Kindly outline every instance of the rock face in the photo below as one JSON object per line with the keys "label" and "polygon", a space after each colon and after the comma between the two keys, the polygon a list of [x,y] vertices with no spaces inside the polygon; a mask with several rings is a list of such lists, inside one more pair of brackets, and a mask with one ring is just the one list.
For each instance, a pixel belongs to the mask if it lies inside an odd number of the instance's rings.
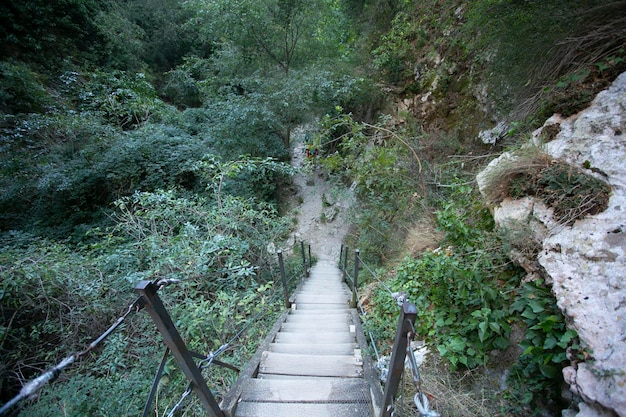
{"label": "rock face", "polygon": [[[612,189],[607,210],[600,213],[586,217],[569,226],[558,224],[551,215],[550,209],[532,198],[517,200],[506,200],[494,210],[495,219],[502,227],[513,221],[527,224],[542,248],[537,259],[524,261],[538,269],[522,264],[532,275],[541,267],[551,285],[559,307],[591,354],[590,360],[573,364],[562,371],[572,392],[582,399],[577,417],[614,416],[626,417],[626,72],[616,79],[610,88],[598,94],[589,108],[567,119],[553,116],[534,135],[535,142],[550,141],[542,145],[545,152],[574,166],[586,168],[609,183]],[[504,155],[493,161],[478,177],[480,188],[485,186],[485,173],[500,163],[510,160],[511,155]]]}

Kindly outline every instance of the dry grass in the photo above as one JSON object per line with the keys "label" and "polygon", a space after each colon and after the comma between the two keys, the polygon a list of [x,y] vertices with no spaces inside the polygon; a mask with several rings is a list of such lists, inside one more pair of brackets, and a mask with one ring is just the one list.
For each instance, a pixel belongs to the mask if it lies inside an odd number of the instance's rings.
{"label": "dry grass", "polygon": [[417,256],[421,253],[429,249],[435,249],[443,238],[443,234],[437,230],[434,220],[430,217],[422,217],[413,224],[409,229],[403,246],[411,256]]}
{"label": "dry grass", "polygon": [[[451,373],[443,361],[435,354],[430,354],[420,369],[423,391],[428,396],[430,403],[430,409],[438,412],[443,417],[497,417],[506,415],[502,410],[507,408],[502,396],[497,374],[491,374],[485,369]],[[416,391],[412,381],[409,371],[405,370],[403,389],[404,398],[399,396],[396,404],[399,409],[397,415],[414,417],[419,417],[419,413],[412,401]]]}
{"label": "dry grass", "polygon": [[493,204],[498,204],[508,197],[516,199],[528,196],[536,197],[554,210],[555,219],[559,224],[568,225],[581,218],[604,211],[607,207],[611,189],[608,184],[582,169],[553,158],[532,145],[519,150],[508,160],[491,169],[485,174],[486,184],[483,191],[489,202]]}
{"label": "dry grass", "polygon": [[499,204],[506,198],[511,196],[510,188],[513,181],[523,177],[536,175],[553,163],[553,158],[549,155],[543,152],[537,146],[527,146],[515,152],[508,161],[499,164],[495,167],[490,169],[485,173],[486,185],[483,191],[488,202],[495,205]]}

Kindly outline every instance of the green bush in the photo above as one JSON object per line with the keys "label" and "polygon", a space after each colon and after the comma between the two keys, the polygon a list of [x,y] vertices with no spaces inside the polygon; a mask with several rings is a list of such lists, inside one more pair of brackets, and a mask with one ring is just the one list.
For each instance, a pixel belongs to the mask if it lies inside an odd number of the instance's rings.
{"label": "green bush", "polygon": [[28,66],[22,63],[11,61],[0,61],[0,112],[13,114],[22,113],[40,112],[45,110],[52,105],[52,99],[41,79],[41,75],[37,74]]}
{"label": "green bush", "polygon": [[127,73],[123,71],[115,71],[105,72],[101,71],[83,72],[70,71],[63,73],[60,77],[61,87],[66,96],[73,100],[73,105],[78,111],[87,112],[94,112],[104,118],[107,122],[126,130],[132,129],[149,120],[156,123],[164,121],[171,117],[168,113],[174,112],[157,97],[157,92],[143,73]]}
{"label": "green bush", "polygon": [[[3,369],[2,378],[3,396],[10,397],[21,383],[9,375],[22,375],[26,380],[36,376],[41,367],[56,363],[69,354],[81,350],[115,320],[135,297],[133,286],[139,281],[166,277],[180,279],[182,283],[162,291],[161,297],[189,346],[201,352],[215,350],[235,336],[251,318],[268,306],[268,312],[232,346],[222,359],[240,366],[254,350],[275,318],[272,314],[279,309],[282,292],[273,284],[279,281],[273,256],[268,251],[268,243],[283,241],[289,226],[288,220],[280,218],[273,207],[265,203],[223,195],[221,208],[211,200],[182,198],[173,192],[137,193],[117,202],[116,228],[108,231],[92,230],[90,245],[77,246],[38,239],[16,232],[3,235],[0,268],[1,321],[9,324],[0,328]],[[110,415],[113,408],[133,414],[142,407],[145,397],[136,398],[135,392],[148,393],[147,385],[156,366],[155,331],[149,319],[135,314],[86,360],[90,366],[70,368],[60,381],[48,387],[38,401],[27,410],[34,415]],[[170,362],[168,374],[161,384],[159,409],[172,407],[185,386],[183,375]],[[212,371],[215,388],[222,393],[229,387],[235,376],[232,371]]]}
{"label": "green bush", "polygon": [[124,134],[100,123],[99,118],[89,114],[68,112],[43,115],[34,114],[22,117],[5,118],[9,125],[2,132],[11,138],[8,157],[0,160],[0,168],[3,174],[0,187],[3,191],[0,204],[3,209],[0,218],[0,227],[7,229],[26,227],[59,236],[68,236],[77,225],[98,223],[104,220],[102,211],[114,200],[137,190],[152,191],[159,189],[176,188],[190,192],[203,192],[202,182],[193,172],[193,163],[199,160],[208,151],[210,144],[205,140],[191,136],[171,125],[147,125]]}
{"label": "green bush", "polygon": [[524,339],[520,345],[523,350],[518,362],[513,368],[509,378],[514,388],[524,393],[520,400],[524,404],[528,404],[535,400],[546,398],[558,402],[560,398],[560,392],[563,381],[562,370],[569,362],[566,353],[570,349],[573,355],[582,355],[582,349],[579,343],[576,331],[567,328],[563,315],[556,305],[556,300],[544,283],[540,280],[534,282],[524,283],[521,287],[515,301],[511,306],[511,312],[521,317],[526,329]]}
{"label": "green bush", "polygon": [[440,355],[449,361],[453,370],[460,365],[470,368],[487,364],[490,352],[494,349],[504,349],[509,345],[510,319],[507,307],[511,302],[511,297],[503,297],[503,293],[509,288],[487,271],[499,265],[492,265],[495,260],[486,252],[473,256],[452,253],[453,249],[428,252],[416,259],[405,259],[399,266],[395,277],[389,284],[393,291],[404,292],[417,307],[416,330],[419,336],[437,345]]}

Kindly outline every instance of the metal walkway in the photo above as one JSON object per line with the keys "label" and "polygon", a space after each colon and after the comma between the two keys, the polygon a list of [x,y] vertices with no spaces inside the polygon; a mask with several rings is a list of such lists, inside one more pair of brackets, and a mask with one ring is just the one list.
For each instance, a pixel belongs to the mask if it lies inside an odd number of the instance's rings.
{"label": "metal walkway", "polygon": [[364,339],[356,311],[348,307],[351,293],[343,282],[340,270],[333,263],[322,261],[311,268],[310,275],[296,292],[291,310],[282,316],[263,346],[252,361],[248,374],[243,372],[225,410],[227,414],[237,417],[274,417],[287,416],[344,417],[373,416],[373,409],[369,383],[363,375],[368,373],[368,367],[364,367],[360,346],[364,345]]}

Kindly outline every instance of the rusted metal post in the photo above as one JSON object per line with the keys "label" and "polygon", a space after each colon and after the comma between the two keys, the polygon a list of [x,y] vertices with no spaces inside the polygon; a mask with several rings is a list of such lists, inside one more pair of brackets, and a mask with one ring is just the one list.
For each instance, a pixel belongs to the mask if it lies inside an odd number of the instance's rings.
{"label": "rusted metal post", "polygon": [[389,366],[383,401],[380,417],[390,417],[394,411],[392,403],[397,393],[402,374],[403,373],[407,347],[408,343],[408,333],[413,327],[417,314],[417,310],[415,305],[405,301],[402,306],[400,317]]}
{"label": "rusted metal post", "polygon": [[309,245],[308,243],[308,256],[309,261],[308,263],[310,267],[312,264],[311,247],[310,243]]}
{"label": "rusted metal post", "polygon": [[342,255],[344,256],[343,267],[342,272],[343,270],[343,281],[346,281],[347,269],[347,260],[348,256],[349,248],[347,245],[345,248],[345,253]]}
{"label": "rusted metal post", "polygon": [[352,292],[351,308],[356,308],[357,304],[357,296],[359,264],[360,260],[359,259],[359,253],[360,253],[359,249],[356,249],[355,251],[354,272]]}
{"label": "rusted metal post", "polygon": [[342,265],[343,259],[343,255],[344,245],[342,242],[340,250],[339,264],[339,268],[342,269],[343,269],[343,263]]}
{"label": "rusted metal post", "polygon": [[186,376],[192,383],[192,387],[210,417],[225,417],[225,415],[214,398],[203,377],[199,368],[198,368],[157,293],[158,287],[150,281],[141,281],[135,289],[143,298],[145,302],[145,307],[153,320],[162,336],[165,343],[171,351],[177,362]]}
{"label": "rusted metal post", "polygon": [[142,417],[149,417],[151,413],[151,407],[160,381],[170,352],[169,347],[166,347],[156,374],[154,378],[152,388],[149,395],[145,405]]}
{"label": "rusted metal post", "polygon": [[282,249],[277,251],[280,270],[282,284],[285,303],[285,305],[287,309],[291,308],[291,303],[289,299],[289,295],[287,285],[287,283],[283,258]]}
{"label": "rusted metal post", "polygon": [[305,252],[304,241],[301,241],[301,250],[303,263],[304,271],[304,275],[305,279],[309,275],[307,267],[306,254]]}

